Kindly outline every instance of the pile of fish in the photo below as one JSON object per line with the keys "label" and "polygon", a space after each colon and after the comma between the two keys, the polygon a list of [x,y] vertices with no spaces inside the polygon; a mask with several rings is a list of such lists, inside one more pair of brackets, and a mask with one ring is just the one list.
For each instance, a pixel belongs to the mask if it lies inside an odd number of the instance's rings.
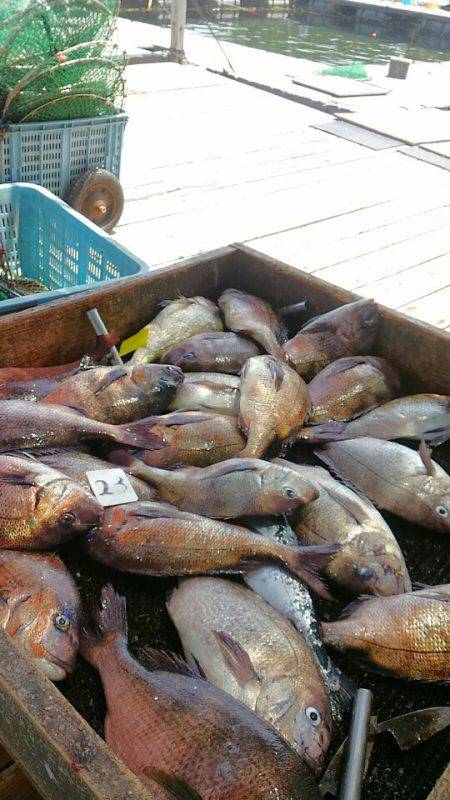
{"label": "pile of fish", "polygon": [[[282,317],[264,300],[230,287],[214,302],[201,296],[166,302],[142,334],[145,342],[124,366],[102,366],[96,357],[57,367],[0,369],[0,625],[52,680],[61,680],[75,668],[77,651],[100,672],[108,709],[105,732],[109,745],[152,791],[157,800],[173,797],[209,800],[310,800],[321,797],[316,780],[323,770],[334,729],[341,732],[356,687],[332,661],[333,649],[371,669],[407,680],[450,681],[450,585],[413,587],[403,553],[382,511],[389,512],[444,537],[450,530],[450,476],[432,457],[427,441],[438,446],[449,436],[450,397],[428,394],[401,396],[401,378],[391,364],[373,354],[379,314],[372,300],[359,300],[308,321],[290,340]],[[151,650],[138,661],[128,652],[126,603],[109,585],[103,589],[100,609],[81,625],[82,603],[74,581],[55,549],[77,536],[77,545],[91,558],[114,570],[148,576],[181,576],[166,605],[182,642],[185,658]],[[129,477],[135,500],[109,505],[96,499],[87,472],[119,468]],[[337,620],[320,623],[314,597],[330,599],[337,595],[349,602]],[[288,451],[300,443],[304,458]]]}

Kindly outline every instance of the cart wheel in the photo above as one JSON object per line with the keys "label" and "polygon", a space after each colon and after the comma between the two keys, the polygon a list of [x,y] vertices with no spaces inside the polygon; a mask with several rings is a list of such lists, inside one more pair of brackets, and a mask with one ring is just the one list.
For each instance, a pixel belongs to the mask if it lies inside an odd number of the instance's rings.
{"label": "cart wheel", "polygon": [[73,182],[65,198],[66,202],[104,230],[110,232],[120,219],[123,210],[124,202],[123,190],[119,181],[111,172],[98,168],[81,175]]}

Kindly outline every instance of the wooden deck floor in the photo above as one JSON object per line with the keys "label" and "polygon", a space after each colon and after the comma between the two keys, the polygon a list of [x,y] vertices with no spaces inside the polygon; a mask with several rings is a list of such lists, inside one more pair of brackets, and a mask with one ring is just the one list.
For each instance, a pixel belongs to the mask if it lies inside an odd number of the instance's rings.
{"label": "wooden deck floor", "polygon": [[304,270],[450,331],[450,172],[404,155],[397,146],[377,151],[333,136],[310,126],[333,121],[333,117],[309,107],[225,78],[199,67],[162,63],[128,67],[128,105],[129,120],[121,175],[127,203],[115,236],[154,268],[237,240]]}

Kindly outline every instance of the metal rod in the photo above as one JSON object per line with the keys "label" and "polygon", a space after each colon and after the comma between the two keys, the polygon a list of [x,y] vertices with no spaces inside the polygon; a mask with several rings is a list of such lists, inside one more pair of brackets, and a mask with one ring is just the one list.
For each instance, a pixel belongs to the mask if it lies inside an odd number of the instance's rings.
{"label": "metal rod", "polygon": [[[94,308],[86,312],[88,318],[93,328],[97,335],[108,335],[107,329],[97,309]],[[109,355],[113,363],[119,365],[123,365],[123,361],[120,356],[115,346],[110,348]]]}
{"label": "metal rod", "polygon": [[308,300],[300,301],[300,302],[285,306],[278,309],[278,313],[282,315],[288,315],[292,313],[295,313],[299,311],[303,311],[308,309],[310,304]]}
{"label": "metal rod", "polygon": [[339,800],[360,800],[363,780],[370,719],[372,702],[372,693],[365,689],[359,689],[355,697],[346,752],[345,763],[340,787]]}

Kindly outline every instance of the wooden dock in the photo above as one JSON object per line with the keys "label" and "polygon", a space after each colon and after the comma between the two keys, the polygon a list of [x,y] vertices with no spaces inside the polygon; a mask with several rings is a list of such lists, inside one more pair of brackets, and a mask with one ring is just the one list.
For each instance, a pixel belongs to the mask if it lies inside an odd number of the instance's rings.
{"label": "wooden dock", "polygon": [[128,67],[128,111],[130,118],[126,135],[122,173],[127,205],[115,236],[153,268],[238,241],[329,281],[352,290],[432,324],[450,329],[450,174],[450,158],[441,156],[444,169],[409,156],[413,150],[399,141],[379,150],[332,135],[314,126],[332,123],[334,116],[194,66],[163,63]]}

